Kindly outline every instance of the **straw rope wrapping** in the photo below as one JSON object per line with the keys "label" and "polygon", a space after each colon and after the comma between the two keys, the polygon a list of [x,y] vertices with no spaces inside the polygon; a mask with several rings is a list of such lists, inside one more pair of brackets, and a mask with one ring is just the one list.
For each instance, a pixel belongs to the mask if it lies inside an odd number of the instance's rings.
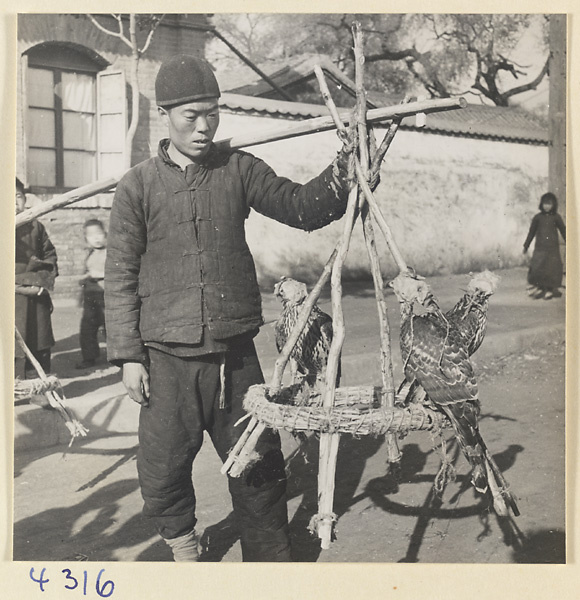
{"label": "straw rope wrapping", "polygon": [[65,398],[60,385],[58,381],[55,389],[51,388],[50,378],[47,375],[37,359],[32,353],[26,344],[19,330],[15,326],[15,337],[17,342],[21,347],[32,365],[36,371],[40,379],[45,385],[46,389],[42,392],[48,401],[50,407],[56,410],[63,419],[65,424],[71,435],[69,446],[70,447],[77,436],[85,437],[89,430],[77,420],[70,408],[66,405]]}
{"label": "straw rope wrapping", "polygon": [[59,381],[55,375],[48,375],[46,381],[39,378],[22,380],[17,378],[14,382],[14,395],[17,400],[21,400],[28,399],[35,395],[45,394],[49,391],[61,392],[61,386]]}
{"label": "straw rope wrapping", "polygon": [[381,406],[383,390],[374,386],[345,387],[336,389],[335,401],[332,410],[316,405],[316,398],[311,397],[310,405],[295,405],[293,395],[297,388],[284,388],[276,398],[270,398],[265,384],[251,386],[244,399],[244,409],[256,419],[268,427],[291,432],[302,431],[314,431],[324,433],[344,433],[356,436],[372,435],[377,436],[392,432],[402,437],[410,432],[419,430],[436,431],[449,426],[449,422],[443,414],[418,405],[405,408]]}

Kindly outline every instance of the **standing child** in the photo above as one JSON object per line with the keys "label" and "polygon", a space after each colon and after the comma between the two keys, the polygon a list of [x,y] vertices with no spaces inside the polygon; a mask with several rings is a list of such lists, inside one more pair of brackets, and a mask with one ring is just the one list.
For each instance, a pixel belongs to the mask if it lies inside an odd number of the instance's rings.
{"label": "standing child", "polygon": [[557,210],[557,198],[553,193],[549,192],[542,195],[540,205],[540,212],[533,217],[527,238],[524,243],[524,253],[526,253],[535,236],[536,240],[528,274],[528,294],[534,298],[543,298],[547,300],[562,294],[557,290],[562,284],[563,266],[560,254],[558,233],[558,229],[565,241],[566,237],[566,229],[562,219]]}
{"label": "standing child", "polygon": [[[51,348],[54,344],[54,339],[51,322],[52,304],[49,292],[53,287],[58,272],[56,251],[43,225],[38,220],[33,220],[15,229],[15,324],[29,349],[45,371],[49,373],[51,365]],[[15,377],[24,379],[30,366],[24,352],[17,344],[15,348]],[[25,188],[21,181],[16,177],[16,188],[15,209],[17,215],[24,210],[26,202]]]}
{"label": "standing child", "polygon": [[80,370],[94,366],[100,354],[98,339],[99,329],[105,325],[104,304],[104,280],[106,253],[106,235],[103,223],[97,219],[92,219],[85,222],[83,227],[85,239],[89,250],[85,262],[85,274],[80,282],[82,289],[82,304],[83,310],[80,327],[80,342],[82,358],[82,362],[77,365]]}

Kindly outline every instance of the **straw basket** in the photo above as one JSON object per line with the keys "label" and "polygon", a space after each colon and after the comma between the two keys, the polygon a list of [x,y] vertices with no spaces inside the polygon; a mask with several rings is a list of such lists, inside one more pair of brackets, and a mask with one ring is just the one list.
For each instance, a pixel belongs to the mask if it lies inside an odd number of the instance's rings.
{"label": "straw basket", "polygon": [[258,421],[270,428],[292,432],[312,432],[350,434],[354,436],[396,434],[402,437],[411,431],[426,430],[439,430],[449,425],[445,416],[441,413],[430,410],[422,405],[413,405],[404,408],[388,406],[385,401],[385,393],[382,388],[373,386],[342,387],[336,389],[334,406],[330,409],[323,406],[321,393],[298,385],[283,388],[275,398],[270,398],[266,385],[254,385],[248,391],[244,400],[244,409]]}

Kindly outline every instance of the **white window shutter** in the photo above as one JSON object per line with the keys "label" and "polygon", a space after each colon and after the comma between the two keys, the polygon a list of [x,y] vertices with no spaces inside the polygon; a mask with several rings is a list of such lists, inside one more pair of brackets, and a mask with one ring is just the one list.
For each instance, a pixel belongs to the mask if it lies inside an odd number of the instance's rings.
{"label": "white window shutter", "polygon": [[97,101],[98,123],[97,131],[98,141],[98,178],[102,179],[123,172],[125,163],[125,140],[127,129],[127,104],[125,75],[122,70],[106,70],[97,73]]}

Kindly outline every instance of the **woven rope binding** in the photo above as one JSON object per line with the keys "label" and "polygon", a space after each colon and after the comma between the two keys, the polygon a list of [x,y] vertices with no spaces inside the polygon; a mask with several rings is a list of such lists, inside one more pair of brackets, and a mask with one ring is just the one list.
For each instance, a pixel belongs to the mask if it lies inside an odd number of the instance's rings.
{"label": "woven rope binding", "polygon": [[35,395],[44,394],[49,391],[59,391],[61,386],[59,381],[56,376],[49,375],[47,381],[38,378],[36,379],[29,379],[23,380],[19,379],[15,379],[14,384],[14,395],[16,399],[21,400],[30,398]]}
{"label": "woven rope binding", "polygon": [[381,400],[383,389],[371,386],[337,388],[334,406],[331,411],[322,407],[320,394],[307,392],[300,386],[285,387],[275,399],[268,398],[266,385],[254,385],[247,391],[244,401],[244,407],[246,411],[270,428],[292,431],[315,431],[327,433],[347,433],[357,436],[393,433],[404,435],[410,431],[423,430],[437,430],[449,425],[446,417],[421,405],[413,405],[405,408],[384,406]]}

